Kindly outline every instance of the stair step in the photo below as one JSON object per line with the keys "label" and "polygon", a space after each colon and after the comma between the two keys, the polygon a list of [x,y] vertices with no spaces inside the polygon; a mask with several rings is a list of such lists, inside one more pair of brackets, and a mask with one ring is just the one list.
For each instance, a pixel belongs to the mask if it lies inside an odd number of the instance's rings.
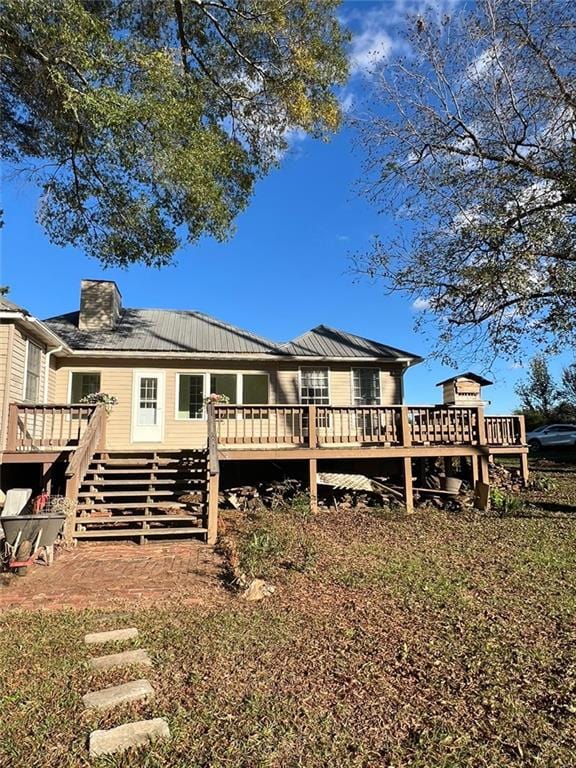
{"label": "stair step", "polygon": [[76,517],[76,524],[85,525],[89,524],[120,523],[143,522],[169,522],[188,521],[191,519],[199,517],[201,515],[187,515],[183,516],[171,515],[118,515],[107,517]]}
{"label": "stair step", "polygon": [[107,485],[135,485],[139,486],[146,485],[173,485],[178,483],[178,480],[170,479],[154,479],[146,478],[125,480],[121,479],[112,479],[88,481],[84,481],[82,485],[92,485],[96,486]]}
{"label": "stair step", "polygon": [[174,465],[179,465],[181,460],[177,458],[171,459],[157,459],[157,460],[142,458],[127,458],[123,459],[113,458],[108,458],[106,459],[93,459],[91,463],[101,463],[107,465],[112,465],[116,466],[120,465],[125,466],[144,466],[149,467],[154,464],[161,466],[165,466],[169,464]]}
{"label": "stair step", "polygon": [[131,491],[120,491],[111,489],[110,491],[82,492],[78,494],[78,498],[102,498],[106,496],[124,497],[141,496],[172,496],[174,491],[170,490],[147,490],[141,491],[137,490]]}
{"label": "stair step", "polygon": [[177,501],[171,502],[151,502],[147,503],[138,501],[139,502],[126,502],[108,503],[104,502],[88,504],[77,505],[77,511],[84,511],[102,509],[124,509],[163,508],[184,508],[186,504]]}
{"label": "stair step", "polygon": [[78,531],[74,533],[74,538],[88,538],[117,537],[128,538],[146,536],[144,537],[189,534],[206,534],[208,529],[199,527],[189,527],[183,528],[176,527],[172,528],[140,529],[131,529],[84,531]]}
{"label": "stair step", "polygon": [[[87,471],[87,474],[139,474],[172,474],[182,472],[181,467],[163,468],[143,467],[142,469],[128,468],[112,468],[108,467],[100,469],[91,466]],[[199,472],[199,469],[195,469],[194,472]]]}

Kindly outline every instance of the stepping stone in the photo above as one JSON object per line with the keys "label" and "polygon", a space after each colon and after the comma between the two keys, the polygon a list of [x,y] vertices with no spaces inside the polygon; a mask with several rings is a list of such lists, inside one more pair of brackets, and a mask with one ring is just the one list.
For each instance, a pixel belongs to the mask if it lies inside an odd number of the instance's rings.
{"label": "stepping stone", "polygon": [[106,710],[120,704],[145,699],[151,699],[154,695],[154,691],[148,680],[144,679],[138,680],[88,693],[82,697],[85,707],[89,709]]}
{"label": "stepping stone", "polygon": [[133,722],[108,730],[97,730],[90,733],[89,748],[89,753],[91,757],[111,754],[123,751],[131,747],[145,745],[154,740],[170,738],[170,730],[167,722],[163,717],[153,719]]}
{"label": "stepping stone", "polygon": [[122,667],[139,664],[138,665],[152,666],[152,661],[148,653],[145,649],[136,649],[134,650],[129,650],[119,653],[106,655],[90,659],[90,667],[95,670],[101,670]]}
{"label": "stepping stone", "polygon": [[114,641],[127,640],[138,637],[138,628],[127,628],[123,629],[115,630],[91,633],[85,636],[85,644],[96,644]]}

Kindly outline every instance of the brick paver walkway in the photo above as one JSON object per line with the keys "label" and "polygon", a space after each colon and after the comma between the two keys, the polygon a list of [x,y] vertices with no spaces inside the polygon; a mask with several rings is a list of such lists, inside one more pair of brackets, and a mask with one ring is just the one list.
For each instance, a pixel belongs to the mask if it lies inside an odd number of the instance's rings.
{"label": "brick paver walkway", "polygon": [[188,604],[200,603],[209,604],[226,600],[227,595],[220,579],[221,560],[211,548],[200,542],[157,543],[141,545],[126,543],[92,543],[83,543],[72,549],[58,553],[52,566],[35,565],[28,568],[28,574],[24,577],[4,573],[0,574],[0,610],[8,608],[43,609],[55,610],[66,607],[77,608],[107,608],[132,605],[145,606],[173,604],[177,602]]}

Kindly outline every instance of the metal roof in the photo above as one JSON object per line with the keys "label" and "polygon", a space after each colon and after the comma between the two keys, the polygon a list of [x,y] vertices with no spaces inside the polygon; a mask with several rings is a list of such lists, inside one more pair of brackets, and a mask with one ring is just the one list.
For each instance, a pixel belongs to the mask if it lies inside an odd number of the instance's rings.
{"label": "metal roof", "polygon": [[323,325],[319,325],[306,333],[281,346],[282,350],[288,354],[298,356],[354,357],[363,358],[369,357],[386,358],[391,360],[408,359],[414,362],[420,362],[423,358],[417,355],[359,336]]}
{"label": "metal roof", "polygon": [[78,328],[79,312],[73,312],[45,320],[44,324],[74,350],[83,351],[165,352],[184,353],[252,354],[288,357],[296,356],[338,358],[375,358],[393,360],[403,359],[415,363],[423,360],[419,356],[358,336],[321,325],[288,343],[280,344],[199,312],[182,310],[144,309],[123,309],[120,319],[113,330],[84,332]]}
{"label": "metal roof", "polygon": [[44,323],[62,338],[72,349],[81,350],[153,351],[160,352],[281,354],[277,345],[271,341],[198,312],[181,310],[124,309],[120,319],[113,330],[85,332],[78,329],[78,312],[71,313],[48,319]]}
{"label": "metal roof", "polygon": [[451,377],[438,383],[436,386],[441,386],[452,382],[461,379],[470,379],[476,382],[482,386],[485,386],[493,384],[493,382],[473,372],[466,372],[464,373],[458,374]]}

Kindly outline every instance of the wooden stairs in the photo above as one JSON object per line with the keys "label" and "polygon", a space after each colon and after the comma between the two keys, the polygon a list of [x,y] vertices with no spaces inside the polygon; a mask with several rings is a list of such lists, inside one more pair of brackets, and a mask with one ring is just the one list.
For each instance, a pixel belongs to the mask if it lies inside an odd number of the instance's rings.
{"label": "wooden stairs", "polygon": [[140,544],[153,537],[174,538],[207,537],[207,523],[209,477],[208,472],[208,454],[207,450],[182,451],[106,451],[95,454],[79,487],[77,510],[74,524],[73,539],[139,539]]}

